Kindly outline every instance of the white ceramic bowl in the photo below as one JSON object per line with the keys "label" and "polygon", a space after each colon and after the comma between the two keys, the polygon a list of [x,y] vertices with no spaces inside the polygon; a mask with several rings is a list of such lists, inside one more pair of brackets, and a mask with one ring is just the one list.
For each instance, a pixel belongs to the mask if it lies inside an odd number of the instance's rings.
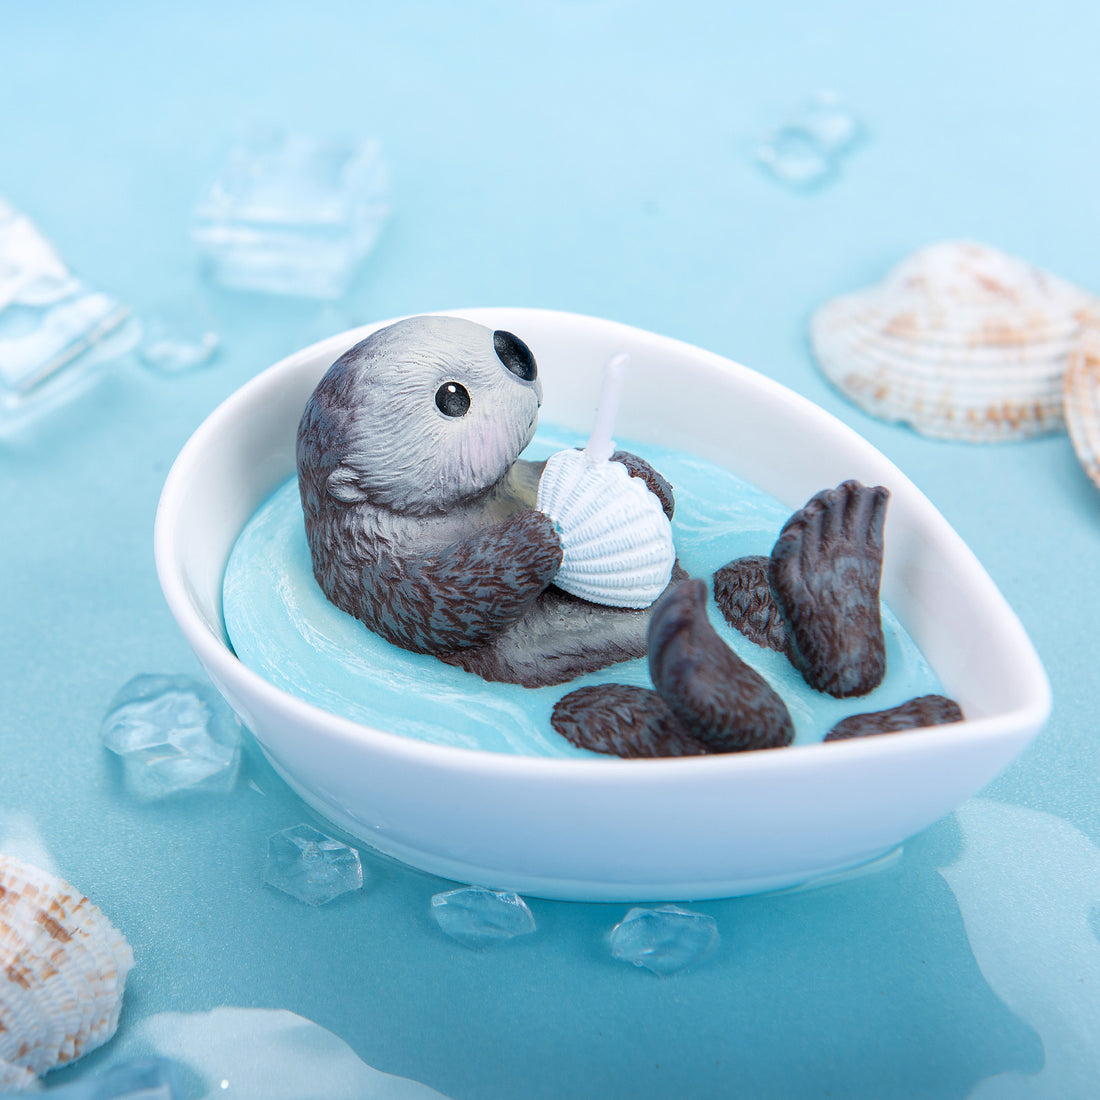
{"label": "white ceramic bowl", "polygon": [[357,724],[290,696],[245,667],[229,648],[222,618],[222,577],[230,549],[247,520],[267,495],[293,473],[296,426],[309,394],[332,360],[378,325],[335,336],[280,361],[232,395],[197,429],[170,471],[158,510],[155,544],[160,580],[172,613],[212,679],[291,787],[318,812],[361,840],[409,864],[452,879],[552,898],[607,901],[714,898],[794,885],[871,860],[944,815],[997,775],[1040,729],[1051,708],[1048,679],[1019,621],[974,556],[931,504],[897,468],[848,427],[806,400],[743,366],[685,344],[604,320],[539,310],[478,308],[460,315],[519,334],[534,350],[545,389],[544,419],[582,431],[589,427],[605,359],[624,347],[631,355],[631,378],[616,423],[621,435],[690,450],[756,483],[794,509],[816,492],[850,478],[890,487],[883,594],[968,717],[962,724],[854,741],[703,758],[600,761],[522,757],[432,745]]}

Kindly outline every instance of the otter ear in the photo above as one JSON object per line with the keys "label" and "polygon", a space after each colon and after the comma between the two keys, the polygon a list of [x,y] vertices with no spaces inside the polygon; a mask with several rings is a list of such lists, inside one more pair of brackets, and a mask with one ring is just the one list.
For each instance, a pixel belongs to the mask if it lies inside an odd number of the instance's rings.
{"label": "otter ear", "polygon": [[326,483],[326,487],[329,494],[336,499],[345,503],[353,503],[366,499],[367,493],[358,485],[358,478],[355,471],[347,466],[338,466],[330,474]]}

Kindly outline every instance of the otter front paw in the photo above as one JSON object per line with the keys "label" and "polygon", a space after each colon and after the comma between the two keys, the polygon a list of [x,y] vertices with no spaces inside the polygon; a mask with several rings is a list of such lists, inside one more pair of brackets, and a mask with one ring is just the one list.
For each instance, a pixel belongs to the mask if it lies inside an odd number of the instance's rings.
{"label": "otter front paw", "polygon": [[592,462],[587,451],[562,450],[548,458],[539,482],[536,506],[552,520],[560,536],[564,559],[554,583],[564,591],[593,603],[620,608],[642,609],[650,606],[667,587],[676,558],[671,526],[659,497],[649,491],[643,479],[634,478],[624,464],[600,459]]}
{"label": "otter front paw", "polygon": [[561,542],[549,517],[530,509],[430,555],[398,562],[386,559],[364,568],[360,618],[373,630],[403,648],[440,655],[485,643],[522,617],[553,580],[562,562]]}
{"label": "otter front paw", "polygon": [[658,498],[667,517],[671,521],[674,515],[675,503],[672,485],[646,461],[633,453],[617,449],[611,456],[611,461],[618,462],[624,466],[632,477],[638,478],[644,482],[649,490]]}

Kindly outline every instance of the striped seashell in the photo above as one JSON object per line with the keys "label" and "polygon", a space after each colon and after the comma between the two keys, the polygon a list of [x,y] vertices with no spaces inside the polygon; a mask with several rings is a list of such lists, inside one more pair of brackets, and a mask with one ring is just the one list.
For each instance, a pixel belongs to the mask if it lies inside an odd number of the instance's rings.
{"label": "striped seashell", "polygon": [[134,962],[129,943],[97,907],[62,879],[10,856],[0,855],[0,1080],[16,1079],[22,1070],[27,1083],[52,1069],[69,1063],[106,1042],[117,1028],[126,977]]}
{"label": "striped seashell", "polygon": [[537,507],[555,521],[562,539],[563,561],[553,583],[567,592],[591,602],[609,606],[640,609],[649,606],[667,587],[675,560],[671,526],[658,498],[620,463],[603,460],[594,462],[579,450],[565,450],[550,456],[538,485]]}
{"label": "striped seashell", "polygon": [[1066,424],[1076,453],[1089,478],[1100,489],[1100,311],[1086,329],[1085,336],[1070,357],[1063,388],[1063,405]]}
{"label": "striped seashell", "polygon": [[887,420],[905,422],[922,433],[939,438],[983,442],[1016,440],[1063,429],[1062,382],[1069,356],[1081,338],[1085,321],[1098,299],[1063,280],[990,247],[967,241],[937,243],[915,252],[874,287],[830,301],[816,311],[811,322],[811,338],[816,358],[826,376],[867,412]]}
{"label": "striped seashell", "polygon": [[38,1092],[39,1079],[32,1071],[24,1067],[15,1065],[0,1058],[0,1093]]}

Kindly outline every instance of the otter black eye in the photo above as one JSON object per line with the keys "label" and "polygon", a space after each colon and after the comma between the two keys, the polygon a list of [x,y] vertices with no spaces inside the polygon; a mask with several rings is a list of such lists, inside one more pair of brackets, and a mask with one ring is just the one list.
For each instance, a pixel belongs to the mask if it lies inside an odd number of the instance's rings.
{"label": "otter black eye", "polygon": [[461,384],[454,382],[443,383],[436,392],[435,401],[438,408],[446,415],[450,417],[461,417],[469,410],[471,401],[469,393]]}
{"label": "otter black eye", "polygon": [[527,345],[515,335],[505,330],[498,330],[493,333],[494,348],[498,357],[509,370],[525,381],[533,381],[537,376],[537,366],[533,355]]}

